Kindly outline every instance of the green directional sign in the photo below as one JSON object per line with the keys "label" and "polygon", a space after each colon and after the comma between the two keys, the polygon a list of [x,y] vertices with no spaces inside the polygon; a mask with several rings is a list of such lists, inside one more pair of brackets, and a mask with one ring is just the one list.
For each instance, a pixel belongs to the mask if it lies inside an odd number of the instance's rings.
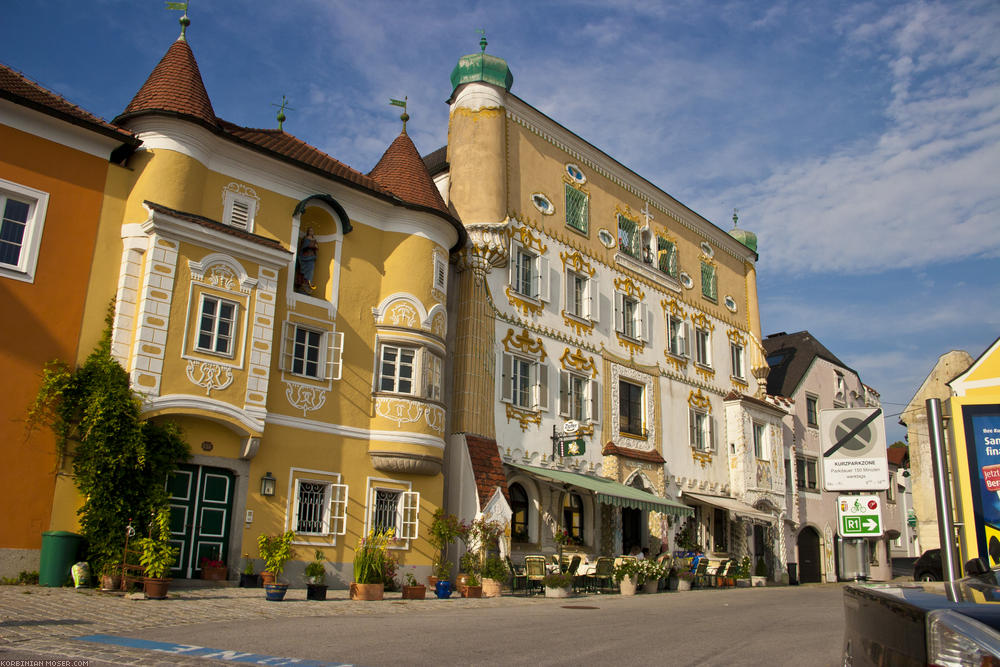
{"label": "green directional sign", "polygon": [[880,517],[876,516],[860,515],[845,515],[841,517],[842,524],[841,527],[841,536],[846,537],[857,537],[880,536],[882,533],[880,521]]}
{"label": "green directional sign", "polygon": [[879,496],[870,494],[866,495],[838,496],[839,533],[842,538],[855,538],[878,537],[883,534],[881,503]]}

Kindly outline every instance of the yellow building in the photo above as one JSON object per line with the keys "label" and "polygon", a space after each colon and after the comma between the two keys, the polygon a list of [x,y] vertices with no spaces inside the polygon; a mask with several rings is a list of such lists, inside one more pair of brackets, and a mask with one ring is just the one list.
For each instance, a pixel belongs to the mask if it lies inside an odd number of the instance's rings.
{"label": "yellow building", "polygon": [[[246,129],[216,117],[191,48],[182,32],[114,124],[135,134],[142,144],[123,166],[110,175],[87,296],[85,331],[91,344],[99,335],[106,303],[115,298],[112,351],[143,398],[144,416],[177,422],[194,455],[170,481],[173,535],[182,552],[174,577],[197,576],[202,558],[222,558],[234,573],[245,553],[255,556],[258,535],[294,531],[297,557],[286,574],[292,583],[318,547],[332,564],[334,587],[348,584],[356,541],[371,529],[395,528],[395,553],[403,564],[429,570],[431,554],[425,540],[431,514],[442,503],[445,414],[441,380],[447,330],[448,259],[451,248],[465,243],[465,232],[443,203],[405,128],[368,175],[354,170],[280,129]],[[77,499],[70,482],[56,488],[56,514],[71,528]]]}
{"label": "yellow building", "polygon": [[54,440],[48,429],[38,429],[27,438],[24,419],[38,386],[44,364],[55,359],[76,359],[81,328],[84,298],[108,172],[138,143],[131,134],[103,121],[7,67],[0,66],[0,254],[0,306],[5,314],[5,324],[0,329],[0,368],[4,369],[0,393],[0,447],[4,463],[0,470],[0,482],[6,511],[0,512],[0,576],[13,577],[22,571],[37,571],[42,532],[49,530],[57,465]]}

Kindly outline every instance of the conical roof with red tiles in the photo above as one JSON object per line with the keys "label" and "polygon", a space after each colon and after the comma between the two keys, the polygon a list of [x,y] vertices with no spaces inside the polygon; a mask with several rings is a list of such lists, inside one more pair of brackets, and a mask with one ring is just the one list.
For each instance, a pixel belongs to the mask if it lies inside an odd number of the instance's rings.
{"label": "conical roof with red tiles", "polygon": [[212,127],[216,126],[216,117],[192,51],[185,40],[179,38],[171,46],[122,114],[117,117],[114,122],[118,123],[127,118],[151,112],[164,112],[186,116],[196,119]]}
{"label": "conical roof with red tiles", "polygon": [[384,188],[402,200],[418,204],[451,215],[415,146],[404,130],[391,144],[369,175]]}

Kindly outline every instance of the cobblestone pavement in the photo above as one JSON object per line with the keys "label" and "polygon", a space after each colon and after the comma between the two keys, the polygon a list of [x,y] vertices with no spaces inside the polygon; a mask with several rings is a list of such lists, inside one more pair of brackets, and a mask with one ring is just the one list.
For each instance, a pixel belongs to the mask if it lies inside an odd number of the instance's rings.
{"label": "cobblestone pavement", "polygon": [[35,586],[0,586],[0,661],[17,652],[67,660],[89,660],[106,664],[149,665],[180,665],[233,664],[225,661],[160,654],[146,650],[80,641],[73,638],[94,634],[121,634],[153,627],[166,627],[218,621],[255,620],[278,618],[407,613],[432,613],[436,610],[559,603],[559,600],[505,596],[499,598],[438,600],[432,595],[424,601],[400,600],[400,593],[387,593],[383,602],[350,602],[347,590],[329,590],[326,602],[306,601],[306,589],[289,589],[286,599],[279,603],[265,601],[263,590],[229,587],[180,589],[172,588],[167,600],[134,599],[119,593],[107,593],[92,589],[54,588]]}

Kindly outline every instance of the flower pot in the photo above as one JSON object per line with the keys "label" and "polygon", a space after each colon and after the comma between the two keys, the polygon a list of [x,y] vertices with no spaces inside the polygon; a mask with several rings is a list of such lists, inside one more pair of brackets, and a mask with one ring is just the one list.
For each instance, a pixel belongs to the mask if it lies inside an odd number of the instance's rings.
{"label": "flower pot", "polygon": [[572,591],[570,587],[553,587],[545,586],[545,597],[550,598],[566,598],[572,596]]}
{"label": "flower pot", "polygon": [[474,586],[466,585],[463,592],[463,597],[470,598],[481,598],[483,589],[481,585]]}
{"label": "flower pot", "polygon": [[271,601],[282,601],[286,594],[288,588],[288,584],[271,583],[273,584],[264,584],[266,600]]}
{"label": "flower pot", "polygon": [[636,576],[624,576],[620,583],[620,591],[623,596],[631,596],[635,595],[638,585]]}
{"label": "flower pot", "polygon": [[658,593],[659,581],[658,579],[651,579],[653,580],[648,580],[643,583],[642,588],[644,593]]}
{"label": "flower pot", "polygon": [[452,591],[451,582],[446,580],[440,580],[436,582],[435,591],[437,598],[442,599],[450,598]]}
{"label": "flower pot", "polygon": [[764,576],[751,576],[751,582],[753,587],[762,587],[766,586],[767,578]]}
{"label": "flower pot", "polygon": [[225,565],[220,567],[203,567],[201,573],[201,577],[203,580],[222,581],[227,580],[228,569]]}
{"label": "flower pot", "polygon": [[261,587],[261,574],[250,574],[240,573],[239,587],[248,588],[257,588]]}
{"label": "flower pot", "polygon": [[454,588],[461,591],[463,587],[467,586],[468,578],[468,574],[464,573],[459,573],[456,577],[454,581]]}
{"label": "flower pot", "polygon": [[143,579],[145,597],[149,599],[166,599],[168,590],[171,578],[153,578],[147,577]]}
{"label": "flower pot", "polygon": [[482,581],[482,597],[490,598],[491,597],[499,597],[502,593],[502,582],[489,578],[484,578]]}
{"label": "flower pot", "polygon": [[751,580],[747,578],[738,578],[736,581],[736,587],[751,587]]}
{"label": "flower pot", "polygon": [[667,591],[674,591],[678,590],[679,577],[675,575],[670,575],[667,580]]}
{"label": "flower pot", "polygon": [[361,584],[352,582],[350,585],[350,599],[361,601],[378,601],[383,600],[384,594],[384,583],[370,584]]}
{"label": "flower pot", "polygon": [[268,571],[263,571],[260,575],[262,585],[274,584],[276,582],[276,578],[274,574]]}
{"label": "flower pot", "polygon": [[434,588],[436,585],[438,581],[438,577],[432,575],[427,577],[427,584],[430,588]]}
{"label": "flower pot", "polygon": [[322,584],[309,583],[307,586],[307,600],[326,601],[327,585]]}
{"label": "flower pot", "polygon": [[677,579],[677,591],[687,591],[691,590],[692,581],[687,578],[681,577]]}
{"label": "flower pot", "polygon": [[406,599],[421,600],[426,598],[426,586],[422,585],[409,586],[405,585],[402,588],[402,599]]}
{"label": "flower pot", "polygon": [[113,575],[102,575],[101,580],[101,590],[106,591],[110,591],[119,590],[121,587],[121,574],[115,574]]}

